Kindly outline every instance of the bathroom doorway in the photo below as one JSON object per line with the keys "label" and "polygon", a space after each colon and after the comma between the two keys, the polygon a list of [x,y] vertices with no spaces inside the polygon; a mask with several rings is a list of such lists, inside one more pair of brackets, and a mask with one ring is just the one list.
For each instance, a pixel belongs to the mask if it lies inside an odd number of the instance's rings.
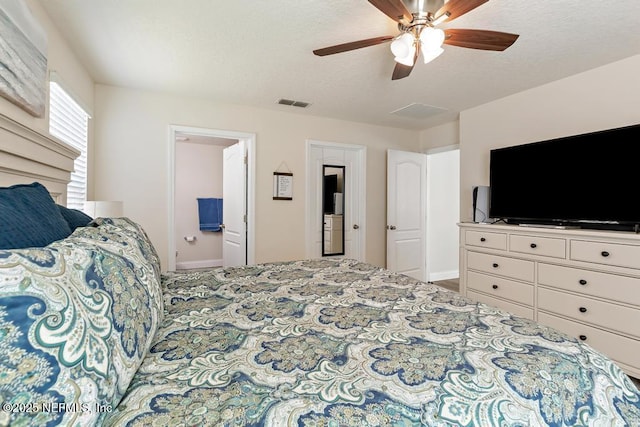
{"label": "bathroom doorway", "polygon": [[[255,262],[253,218],[255,165],[253,159],[255,136],[251,134],[180,126],[170,126],[170,181],[169,226],[169,271],[222,266],[246,265]],[[200,202],[218,202],[221,215],[214,227],[204,226]]]}

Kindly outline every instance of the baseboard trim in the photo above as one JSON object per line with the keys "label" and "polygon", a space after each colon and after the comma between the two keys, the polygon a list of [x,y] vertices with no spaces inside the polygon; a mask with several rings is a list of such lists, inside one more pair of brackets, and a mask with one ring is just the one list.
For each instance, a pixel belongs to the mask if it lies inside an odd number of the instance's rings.
{"label": "baseboard trim", "polygon": [[451,271],[440,272],[432,273],[431,273],[427,276],[429,276],[428,281],[432,282],[444,280],[455,279],[459,278],[459,270],[455,270]]}
{"label": "baseboard trim", "polygon": [[223,259],[213,259],[211,260],[188,261],[182,262],[176,262],[176,270],[183,270],[204,268],[219,267],[223,265]]}

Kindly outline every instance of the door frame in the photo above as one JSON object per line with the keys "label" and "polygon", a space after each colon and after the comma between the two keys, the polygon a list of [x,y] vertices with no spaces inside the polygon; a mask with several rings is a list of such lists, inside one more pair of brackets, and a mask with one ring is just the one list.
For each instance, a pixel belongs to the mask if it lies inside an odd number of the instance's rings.
{"label": "door frame", "polygon": [[[322,194],[316,194],[313,187],[314,181],[312,174],[313,169],[311,156],[312,148],[347,150],[355,152],[360,169],[359,173],[358,194],[357,200],[359,216],[358,220],[359,230],[357,234],[359,242],[359,253],[350,257],[364,262],[366,254],[366,147],[362,145],[349,144],[316,140],[308,139],[306,142],[305,165],[306,163],[305,204],[305,228],[306,254],[307,258],[322,256],[320,250],[320,256],[316,252],[315,241],[314,237],[315,233],[313,219],[315,216],[311,214],[312,203],[312,194],[316,197],[315,203],[317,206],[319,197],[321,201]],[[344,258],[344,256],[335,256],[338,258]]]}
{"label": "door frame", "polygon": [[250,133],[177,125],[169,125],[168,134],[169,143],[168,168],[168,253],[168,271],[175,271],[176,265],[175,222],[175,159],[176,133],[183,133],[200,136],[241,140],[245,142],[247,161],[246,211],[247,219],[247,264],[255,264],[255,178],[256,174],[255,153],[256,134]]}

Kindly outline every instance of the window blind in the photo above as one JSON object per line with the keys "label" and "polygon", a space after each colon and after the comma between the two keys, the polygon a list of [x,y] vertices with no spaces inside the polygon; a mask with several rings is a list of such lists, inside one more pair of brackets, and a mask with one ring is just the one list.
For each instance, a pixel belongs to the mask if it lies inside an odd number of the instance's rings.
{"label": "window blind", "polygon": [[51,134],[82,152],[74,161],[74,170],[71,175],[71,180],[67,188],[67,207],[82,210],[86,199],[87,191],[87,161],[88,127],[89,116],[58,83],[51,81],[50,86],[50,97],[49,130]]}

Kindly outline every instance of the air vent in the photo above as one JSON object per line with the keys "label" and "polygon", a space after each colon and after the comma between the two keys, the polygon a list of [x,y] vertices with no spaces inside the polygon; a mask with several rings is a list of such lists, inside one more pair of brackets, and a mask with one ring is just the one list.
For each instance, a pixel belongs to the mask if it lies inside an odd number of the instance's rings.
{"label": "air vent", "polygon": [[307,108],[310,104],[311,103],[301,101],[297,101],[282,98],[277,101],[278,104],[283,105],[298,107],[303,108]]}

